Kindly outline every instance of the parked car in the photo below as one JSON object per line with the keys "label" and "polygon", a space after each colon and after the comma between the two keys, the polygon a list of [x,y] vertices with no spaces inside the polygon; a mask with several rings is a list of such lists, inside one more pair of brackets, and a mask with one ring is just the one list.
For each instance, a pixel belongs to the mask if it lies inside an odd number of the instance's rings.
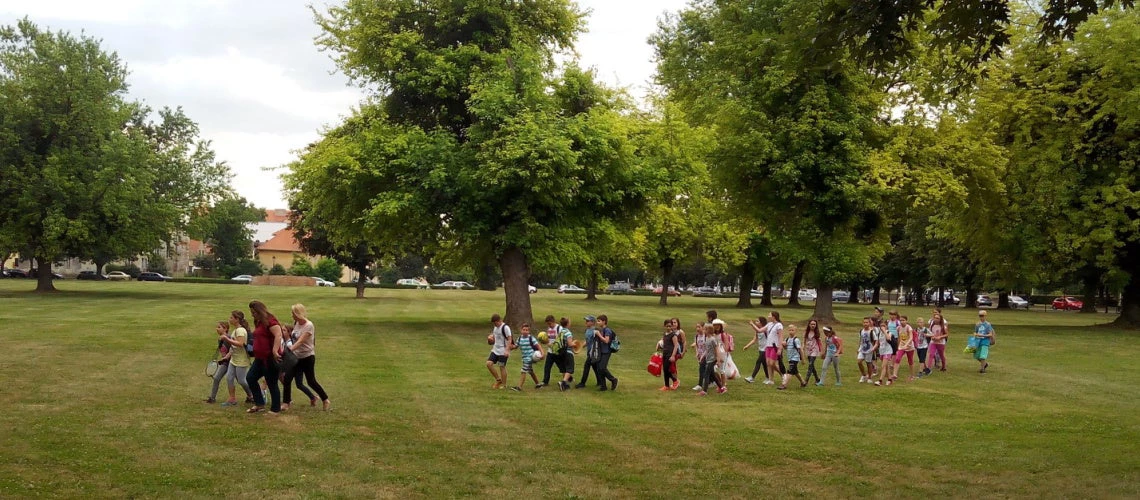
{"label": "parked car", "polygon": [[473,286],[467,282],[463,281],[446,281],[440,284],[433,285],[433,287],[440,288],[450,288],[457,289],[470,288]]}
{"label": "parked car", "polygon": [[81,271],[76,278],[78,280],[106,280],[109,278],[107,276],[100,274],[95,271]]}
{"label": "parked car", "polygon": [[5,269],[3,273],[4,277],[11,278],[28,278],[29,276],[27,272],[23,270],[19,269]]}
{"label": "parked car", "polygon": [[836,290],[832,292],[832,301],[836,303],[847,303],[850,299],[850,292],[846,290]]}
{"label": "parked car", "polygon": [[335,287],[337,283],[328,281],[320,277],[310,277],[316,280],[317,287]]}
{"label": "parked car", "polygon": [[[953,290],[946,290],[943,294],[943,301],[945,304],[956,305],[960,305],[961,299],[953,294]],[[934,304],[938,303],[938,296],[937,291],[931,291],[927,297],[927,302]]]}
{"label": "parked car", "polygon": [[817,297],[816,292],[813,290],[807,289],[803,289],[798,292],[798,299],[801,301],[815,301]]}
{"label": "parked car", "polygon": [[558,287],[558,293],[583,293],[587,291],[582,288],[575,285],[567,284],[563,284]]}
{"label": "parked car", "polygon": [[117,281],[128,281],[132,279],[130,275],[124,272],[120,271],[112,271],[106,275],[107,279]]}
{"label": "parked car", "polygon": [[[682,296],[681,292],[671,285],[668,289],[668,296]],[[659,285],[658,287],[654,288],[652,292],[655,295],[661,295],[663,290]]]}
{"label": "parked car", "polygon": [[1052,301],[1052,309],[1057,310],[1079,310],[1083,308],[1083,301],[1077,299],[1073,297],[1058,297]]}
{"label": "parked car", "polygon": [[532,285],[528,285],[528,293],[532,294],[537,293],[538,290],[537,287],[536,287]]}
{"label": "parked car", "polygon": [[758,289],[754,289],[750,291],[750,296],[753,298],[762,298],[763,296],[763,291]]}
{"label": "parked car", "polygon": [[1008,297],[1009,303],[1009,307],[1012,309],[1020,309],[1029,310],[1030,304],[1027,300],[1019,296],[1015,295],[1011,295]]}
{"label": "parked car", "polygon": [[609,285],[606,289],[606,293],[611,294],[629,294],[634,293],[632,286],[627,282],[623,282],[619,281]]}
{"label": "parked car", "polygon": [[156,272],[141,272],[137,278],[138,281],[168,281],[172,278]]}
{"label": "parked car", "polygon": [[993,301],[989,295],[985,294],[979,294],[976,298],[976,303],[978,307],[993,307]]}
{"label": "parked car", "polygon": [[252,275],[238,275],[231,278],[232,281],[241,282],[248,284],[252,282]]}
{"label": "parked car", "polygon": [[702,286],[694,289],[693,294],[694,297],[704,297],[715,296],[719,295],[716,289],[712,287]]}
{"label": "parked car", "polygon": [[415,279],[406,278],[397,280],[396,285],[401,286],[413,286],[419,289],[427,289],[431,286],[426,282]]}

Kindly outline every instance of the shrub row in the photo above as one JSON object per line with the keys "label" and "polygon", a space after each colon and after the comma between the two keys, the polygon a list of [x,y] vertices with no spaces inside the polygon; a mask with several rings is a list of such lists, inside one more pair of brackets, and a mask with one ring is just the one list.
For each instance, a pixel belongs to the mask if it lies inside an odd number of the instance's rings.
{"label": "shrub row", "polygon": [[211,284],[249,284],[242,281],[236,281],[224,278],[213,278],[191,277],[185,277],[181,278],[171,278],[170,282],[188,283]]}

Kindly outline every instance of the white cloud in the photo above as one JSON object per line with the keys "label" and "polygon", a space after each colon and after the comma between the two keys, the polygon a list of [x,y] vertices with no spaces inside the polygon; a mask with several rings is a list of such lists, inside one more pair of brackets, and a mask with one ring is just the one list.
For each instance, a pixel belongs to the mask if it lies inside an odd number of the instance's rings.
{"label": "white cloud", "polygon": [[191,92],[225,98],[232,101],[257,103],[274,110],[318,122],[329,121],[349,113],[351,107],[359,102],[362,96],[355,88],[346,87],[338,91],[315,91],[307,89],[289,75],[286,67],[243,55],[239,49],[229,46],[223,54],[201,57],[173,57],[162,63],[143,63],[132,66],[134,79],[148,79],[153,83],[181,92]]}
{"label": "white cloud", "polygon": [[33,19],[51,19],[122,25],[159,24],[176,28],[187,26],[194,13],[204,10],[223,9],[233,3],[229,0],[166,0],[157,2],[145,0],[40,0],[36,1],[22,0],[0,0],[0,12],[17,16],[27,16]]}
{"label": "white cloud", "polygon": [[266,208],[287,208],[287,203],[283,197],[279,171],[266,171],[265,168],[276,168],[291,162],[295,157],[295,151],[320,138],[317,130],[308,133],[286,134],[276,134],[255,132],[203,130],[203,135],[211,140],[213,148],[219,158],[227,162],[234,174],[233,188],[241,195],[258,206]]}

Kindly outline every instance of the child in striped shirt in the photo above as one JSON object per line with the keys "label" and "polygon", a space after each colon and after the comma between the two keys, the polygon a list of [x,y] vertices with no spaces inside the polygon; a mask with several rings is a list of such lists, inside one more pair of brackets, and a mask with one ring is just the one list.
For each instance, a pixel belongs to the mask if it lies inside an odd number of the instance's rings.
{"label": "child in striped shirt", "polygon": [[511,388],[512,391],[521,392],[521,385],[524,384],[528,373],[535,384],[536,389],[540,387],[537,377],[533,370],[532,364],[536,351],[539,358],[543,357],[543,351],[540,343],[531,334],[531,328],[529,323],[525,323],[520,327],[521,335],[514,347],[520,350],[522,361],[522,367],[519,384]]}

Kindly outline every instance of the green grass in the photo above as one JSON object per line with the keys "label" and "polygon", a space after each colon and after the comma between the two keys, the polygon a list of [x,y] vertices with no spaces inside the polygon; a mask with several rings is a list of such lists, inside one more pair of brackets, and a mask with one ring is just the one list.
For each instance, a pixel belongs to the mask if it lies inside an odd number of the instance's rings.
{"label": "green grass", "polygon": [[[858,385],[854,355],[855,323],[870,307],[836,305],[848,351],[842,363],[845,386],[783,391],[734,380],[729,393],[699,398],[689,391],[697,376],[693,356],[681,362],[683,390],[664,394],[644,368],[665,316],[679,316],[685,326],[702,319],[705,309],[718,308],[742,347],[748,337],[745,319],[763,311],[733,309],[733,300],[682,297],[663,310],[652,297],[605,297],[594,303],[545,291],[533,296],[535,315],[571,316],[577,333],[584,313],[607,313],[624,344],[610,366],[622,382],[618,392],[493,391],[485,366],[489,315],[503,307],[501,293],[469,291],[368,290],[369,299],[354,300],[350,289],[250,287],[202,284],[57,282],[60,294],[32,295],[32,281],[4,280],[0,282],[0,348],[6,355],[0,366],[0,497],[233,497],[269,491],[288,497],[722,497],[788,496],[822,498],[864,496],[1135,497],[1140,495],[1140,390],[1136,333],[1088,325],[1108,322],[1108,315],[997,311],[990,314],[999,334],[989,374],[978,375],[976,363],[962,354],[963,335],[952,338],[950,373],[887,388]],[[331,413],[302,407],[274,417],[203,404],[210,380],[201,373],[214,345],[213,323],[256,298],[284,317],[293,302],[305,302],[317,327],[318,375],[335,405]],[[957,308],[947,315],[954,326],[972,325],[973,312]],[[811,310],[783,309],[785,320],[801,324]],[[752,368],[752,351],[736,355],[741,370]],[[929,316],[926,309],[902,308],[912,318]],[[512,357],[508,374],[517,382],[519,362]]]}

